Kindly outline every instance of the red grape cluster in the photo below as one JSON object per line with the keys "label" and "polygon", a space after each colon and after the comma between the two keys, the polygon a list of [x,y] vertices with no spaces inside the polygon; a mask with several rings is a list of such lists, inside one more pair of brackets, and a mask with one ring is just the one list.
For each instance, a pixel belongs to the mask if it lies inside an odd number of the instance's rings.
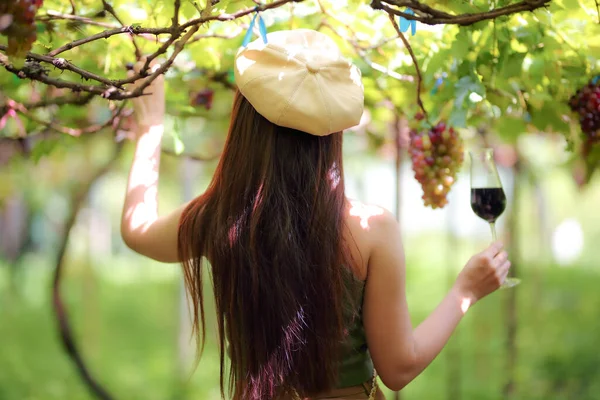
{"label": "red grape cluster", "polygon": [[577,91],[571,98],[569,102],[569,105],[572,111],[577,112],[579,115],[580,126],[588,141],[592,143],[600,140],[600,136],[599,132],[600,128],[600,85],[593,81],[592,81]]}
{"label": "red grape cluster", "polygon": [[410,131],[410,153],[415,177],[422,187],[424,204],[433,208],[442,208],[448,203],[447,196],[456,178],[456,174],[464,161],[463,144],[462,139],[451,126],[448,130],[444,122],[440,122],[430,130],[424,132]]}
{"label": "red grape cluster", "polygon": [[38,9],[42,6],[44,0],[9,0],[0,3],[0,16],[4,22],[1,32],[8,37],[8,44],[7,55],[12,56],[21,57],[25,55],[32,47],[37,38],[36,27],[34,20]]}

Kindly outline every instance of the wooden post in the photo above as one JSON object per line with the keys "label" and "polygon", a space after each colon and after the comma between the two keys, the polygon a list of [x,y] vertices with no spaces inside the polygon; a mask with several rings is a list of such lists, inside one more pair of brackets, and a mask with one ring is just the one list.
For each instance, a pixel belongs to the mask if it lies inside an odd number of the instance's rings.
{"label": "wooden post", "polygon": [[[536,204],[536,208],[538,212],[538,216],[539,232],[538,230],[539,242],[537,252],[537,258],[543,262],[534,264],[533,273],[529,276],[532,281],[528,282],[528,286],[532,288],[532,299],[541,299],[543,292],[543,284],[542,282],[543,272],[539,265],[546,265],[551,264],[551,254],[546,250],[551,248],[551,243],[550,230],[548,216],[548,207],[545,193],[539,179],[533,174],[529,174],[533,182]],[[533,312],[530,314],[538,317],[542,314]],[[538,325],[534,323],[534,329]]]}
{"label": "wooden post", "polygon": [[[183,275],[180,279],[179,304],[179,321],[178,348],[178,377],[186,377],[189,373],[196,355],[196,347],[192,335],[192,326],[191,322],[192,312],[183,280]],[[183,203],[191,200],[194,196],[194,190],[193,183],[196,175],[194,172],[194,162],[185,156],[180,163],[180,174],[182,186],[182,193]]]}
{"label": "wooden post", "polygon": [[[505,383],[503,389],[503,399],[508,400],[514,397],[516,392],[515,375],[515,370],[517,362],[518,350],[516,346],[517,326],[517,295],[520,287],[506,289],[506,300],[504,312],[506,333],[505,350],[506,361],[505,368]],[[517,161],[514,167],[513,204],[513,208],[508,220],[508,248],[512,265],[510,276],[518,276],[520,259],[519,234],[519,223],[521,210],[520,203],[520,186],[522,182],[522,162],[521,155],[517,149]]]}
{"label": "wooden post", "polygon": [[[462,375],[461,358],[460,335],[458,328],[453,335],[446,349],[446,380],[447,388],[446,392],[448,400],[459,400],[461,397],[461,379]],[[448,290],[454,284],[457,274],[456,272],[458,243],[457,236],[454,230],[455,218],[455,208],[450,202],[447,208],[447,255],[446,260],[447,282]]]}
{"label": "wooden post", "polygon": [[395,162],[395,214],[398,221],[400,223],[401,211],[401,190],[402,168],[402,157],[401,134],[402,130],[407,124],[406,119],[400,117],[399,113],[396,113],[394,124],[394,137],[396,153]]}
{"label": "wooden post", "polygon": [[[401,193],[402,165],[402,154],[401,137],[402,129],[408,129],[406,119],[401,117],[399,112],[396,110],[394,122],[394,139],[396,152],[395,163],[395,214],[399,223],[401,223],[401,202],[402,198]],[[394,393],[394,400],[401,400],[401,395],[399,391]]]}

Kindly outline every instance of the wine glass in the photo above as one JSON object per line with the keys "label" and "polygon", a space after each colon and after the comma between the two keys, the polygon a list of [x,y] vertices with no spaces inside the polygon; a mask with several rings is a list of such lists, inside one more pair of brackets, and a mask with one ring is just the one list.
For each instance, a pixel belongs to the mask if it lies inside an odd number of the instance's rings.
{"label": "wine glass", "polygon": [[[498,172],[494,160],[494,153],[492,148],[484,148],[480,150],[474,150],[469,152],[470,159],[471,185],[471,208],[476,215],[489,223],[491,229],[493,240],[497,240],[495,225],[496,220],[504,211],[506,207],[506,198]],[[502,285],[502,288],[514,287],[520,283],[520,279],[507,277]]]}

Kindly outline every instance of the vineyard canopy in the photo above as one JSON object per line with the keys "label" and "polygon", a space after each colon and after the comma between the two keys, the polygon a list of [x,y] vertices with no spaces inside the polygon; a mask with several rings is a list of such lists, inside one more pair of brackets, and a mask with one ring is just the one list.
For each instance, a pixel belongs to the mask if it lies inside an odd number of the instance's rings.
{"label": "vineyard canopy", "polygon": [[[570,110],[568,103],[573,94],[595,76],[600,52],[600,13],[594,1],[564,0],[489,0],[426,2],[407,0],[375,0],[370,3],[356,0],[279,0],[267,3],[249,0],[212,0],[208,4],[186,0],[109,1],[105,0],[66,1],[45,0],[35,19],[36,41],[28,56],[6,56],[11,32],[6,27],[8,14],[0,16],[0,29],[4,29],[0,42],[0,98],[1,138],[21,140],[50,130],[76,137],[120,125],[128,111],[126,99],[140,95],[154,77],[165,72],[168,79],[168,110],[170,115],[183,118],[198,116],[215,121],[215,134],[224,135],[230,108],[230,94],[233,87],[232,61],[254,16],[259,13],[267,31],[298,28],[312,28],[330,34],[363,72],[366,101],[372,123],[369,128],[375,144],[385,142],[385,128],[399,112],[412,121],[417,113],[425,114],[424,124],[444,121],[455,128],[484,127],[509,143],[526,132],[562,133],[576,149],[582,137],[578,115]],[[149,55],[147,63],[156,58],[163,61],[162,67],[148,78],[146,72],[127,78],[127,66],[142,55]],[[146,83],[136,90],[128,90],[128,84],[138,79],[146,79]],[[595,154],[588,154],[590,167],[597,164]],[[36,146],[42,154],[53,146]],[[379,107],[386,102],[394,107]]]}

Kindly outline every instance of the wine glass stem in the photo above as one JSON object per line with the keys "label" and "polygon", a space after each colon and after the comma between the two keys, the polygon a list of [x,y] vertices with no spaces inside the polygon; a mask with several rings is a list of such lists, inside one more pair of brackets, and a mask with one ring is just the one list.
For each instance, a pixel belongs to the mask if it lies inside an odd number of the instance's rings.
{"label": "wine glass stem", "polygon": [[497,239],[496,231],[495,226],[495,222],[490,222],[490,226],[492,234],[493,239],[494,243]]}

